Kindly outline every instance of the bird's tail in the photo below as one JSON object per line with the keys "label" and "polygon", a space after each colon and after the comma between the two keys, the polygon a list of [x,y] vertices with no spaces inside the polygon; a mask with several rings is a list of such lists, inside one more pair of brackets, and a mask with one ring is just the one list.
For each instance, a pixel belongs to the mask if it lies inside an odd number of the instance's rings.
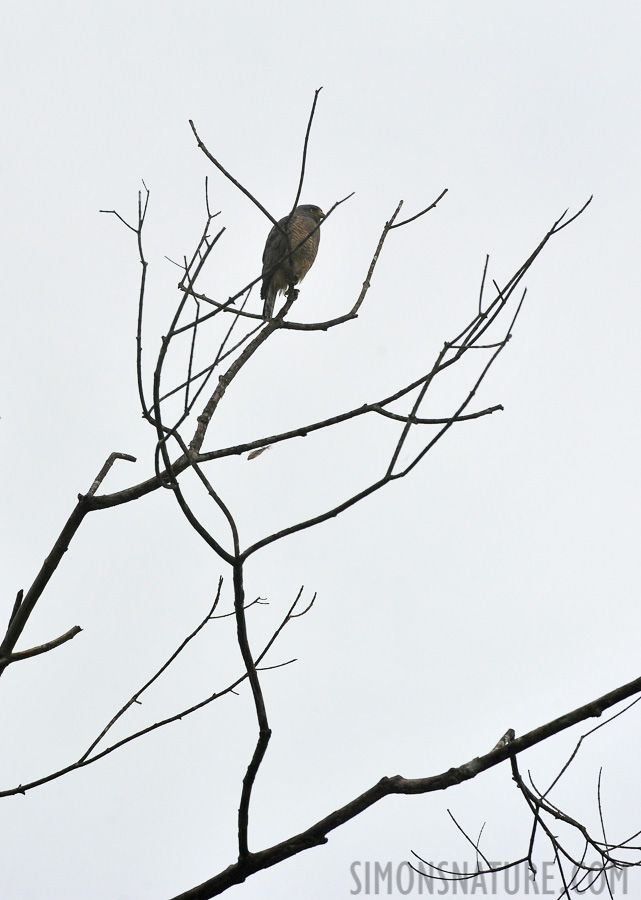
{"label": "bird's tail", "polygon": [[264,297],[263,316],[266,318],[272,318],[273,314],[276,296],[276,291],[270,288],[268,288],[265,298]]}

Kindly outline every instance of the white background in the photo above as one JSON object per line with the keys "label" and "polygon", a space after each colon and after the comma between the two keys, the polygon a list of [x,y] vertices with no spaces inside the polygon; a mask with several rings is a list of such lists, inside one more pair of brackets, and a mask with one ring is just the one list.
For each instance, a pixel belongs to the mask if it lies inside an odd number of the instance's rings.
{"label": "white background", "polygon": [[[316,606],[286,630],[267,661],[299,660],[263,677],[273,738],[255,789],[249,844],[256,850],[297,833],[387,775],[430,776],[488,751],[509,726],[522,733],[638,676],[639,495],[638,472],[640,160],[638,6],[630,2],[351,2],[62,2],[9,4],[4,21],[2,199],[3,212],[2,409],[2,615],[7,619],[17,588],[29,586],[75,503],[113,450],[134,454],[138,463],[118,463],[103,486],[110,491],[144,479],[153,471],[154,433],[141,421],[135,384],[135,328],[138,268],[134,236],[101,208],[133,219],[142,178],[152,191],[145,240],[150,267],[145,362],[148,374],[174,308],[179,271],[168,260],[190,255],[203,226],[203,177],[226,232],[201,285],[221,300],[256,276],[269,223],[198,151],[187,120],[193,118],[210,150],[278,217],[288,212],[296,189],[302,141],[314,89],[322,85],[302,200],[327,208],[351,191],[357,192],[324,226],[319,256],[294,311],[308,322],[346,312],[357,295],[382,227],[401,198],[409,216],[449,189],[436,211],[391,235],[358,320],[328,333],[276,333],[229,390],[205,449],[259,437],[372,401],[419,375],[474,312],[485,253],[498,282],[511,276],[562,211],[595,200],[578,221],[555,238],[527,278],[528,300],[513,339],[476,398],[476,408],[502,402],[505,412],[454,428],[414,474],[339,518],[252,556],[247,571],[247,595],[270,600],[249,614],[252,643],[260,647],[303,583]],[[168,898],[214,875],[236,859],[235,821],[240,785],[256,736],[251,698],[243,689],[63,780],[2,801],[1,897],[13,900]],[[224,567],[188,527],[169,492],[158,492],[133,504],[89,516],[30,620],[18,649],[41,643],[79,623],[84,632],[53,653],[11,666],[2,679],[1,790],[29,781],[77,759],[116,710],[160,665],[204,615]],[[329,843],[259,875],[229,893],[245,900],[350,897],[352,861],[403,862],[413,850],[433,862],[472,859],[445,808],[474,836],[487,821],[482,846],[493,861],[523,856],[529,839],[529,817],[505,765],[445,794],[387,799],[330,836]],[[280,444],[254,461],[235,457],[207,471],[239,518],[242,545],[328,505],[380,475],[398,428],[389,423],[362,421],[330,436]],[[590,739],[553,799],[599,834],[595,787],[600,764],[607,837],[619,841],[640,827],[637,779],[638,711]],[[114,731],[123,735],[221,689],[241,670],[231,619],[209,626],[181,660]],[[585,726],[522,756],[522,768],[544,787],[564,762]],[[438,394],[429,412],[443,416],[470,385],[464,380]]]}

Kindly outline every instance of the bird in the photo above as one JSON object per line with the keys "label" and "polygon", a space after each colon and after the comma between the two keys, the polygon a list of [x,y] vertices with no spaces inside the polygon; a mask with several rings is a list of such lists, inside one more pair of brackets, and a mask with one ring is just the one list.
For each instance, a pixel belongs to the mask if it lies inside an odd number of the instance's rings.
{"label": "bird", "polygon": [[270,319],[273,315],[276,294],[285,292],[291,283],[297,284],[301,282],[311,267],[316,257],[320,239],[320,230],[318,226],[326,214],[317,205],[305,204],[296,207],[290,215],[283,218],[269,232],[263,254],[261,297],[264,301],[263,316]]}

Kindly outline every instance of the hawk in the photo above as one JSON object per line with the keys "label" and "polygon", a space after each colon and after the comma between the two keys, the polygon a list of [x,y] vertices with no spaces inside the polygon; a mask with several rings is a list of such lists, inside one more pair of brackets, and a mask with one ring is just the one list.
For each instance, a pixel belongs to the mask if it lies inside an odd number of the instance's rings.
{"label": "hawk", "polygon": [[264,301],[263,314],[267,319],[272,317],[277,294],[286,291],[292,282],[296,284],[302,281],[314,262],[318,249],[320,237],[319,224],[324,217],[322,210],[316,205],[298,205],[291,215],[283,218],[272,228],[268,236],[263,254],[263,259],[261,297]]}

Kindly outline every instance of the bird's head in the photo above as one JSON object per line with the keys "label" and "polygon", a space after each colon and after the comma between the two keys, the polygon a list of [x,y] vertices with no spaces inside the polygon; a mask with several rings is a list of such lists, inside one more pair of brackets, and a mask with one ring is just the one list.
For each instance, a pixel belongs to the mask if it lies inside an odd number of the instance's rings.
{"label": "bird's head", "polygon": [[325,215],[321,208],[312,204],[299,205],[294,212],[301,215],[312,218],[318,223],[325,217]]}

